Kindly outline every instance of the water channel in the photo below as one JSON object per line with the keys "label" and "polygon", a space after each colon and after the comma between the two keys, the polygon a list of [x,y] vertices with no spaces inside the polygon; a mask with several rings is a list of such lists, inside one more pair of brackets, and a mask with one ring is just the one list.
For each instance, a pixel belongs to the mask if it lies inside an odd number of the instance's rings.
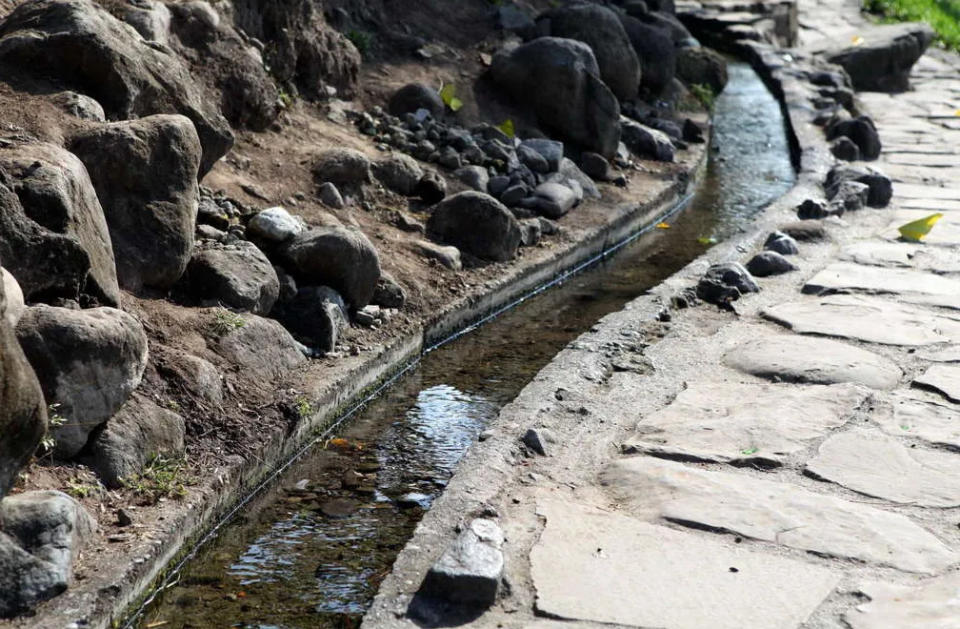
{"label": "water channel", "polygon": [[688,206],[668,219],[670,229],[654,229],[588,270],[523,303],[476,330],[427,354],[422,361],[338,430],[336,438],[314,448],[288,468],[279,481],[249,502],[196,556],[129,626],[173,629],[192,627],[306,628],[356,626],[425,509],[442,490],[464,452],[481,431],[557,352],[605,315],[616,310],[687,264],[711,245],[740,231],[755,213],[788,190],[795,181],[779,106],[747,64],[732,62],[729,85],[716,102],[714,140],[706,179]]}

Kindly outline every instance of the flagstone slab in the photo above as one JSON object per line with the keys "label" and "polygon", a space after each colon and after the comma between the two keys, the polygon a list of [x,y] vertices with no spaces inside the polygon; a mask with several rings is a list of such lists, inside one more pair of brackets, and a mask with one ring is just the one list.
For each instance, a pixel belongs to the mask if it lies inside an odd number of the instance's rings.
{"label": "flagstone slab", "polygon": [[851,295],[835,295],[821,298],[781,304],[767,308],[762,311],[763,316],[800,334],[814,334],[847,338],[882,344],[902,346],[923,346],[949,342],[960,342],[960,320],[944,317],[924,309],[897,303],[891,299]]}
{"label": "flagstone slab", "polygon": [[861,384],[875,389],[886,390],[896,388],[902,376],[902,371],[889,359],[849,344],[833,340],[795,335],[783,334],[762,336],[745,341],[728,351],[724,358],[726,365],[745,373],[780,382],[794,382],[816,384],[835,384],[848,383]]}
{"label": "flagstone slab", "polygon": [[960,200],[960,189],[956,188],[939,187],[922,184],[901,183],[894,188],[895,196],[923,199],[952,200]]}
{"label": "flagstone slab", "polygon": [[602,481],[621,504],[635,513],[701,529],[729,533],[822,555],[855,560],[921,574],[937,574],[958,560],[957,554],[937,538],[905,516],[831,496],[815,493],[792,484],[756,478],[740,473],[712,472],[681,464],[641,456],[624,459],[611,464],[603,474]]}
{"label": "flagstone slab", "polygon": [[908,448],[901,442],[877,430],[857,429],[832,436],[820,446],[817,456],[806,465],[805,471],[812,476],[838,484],[856,492],[901,504],[910,504],[925,507],[960,507],[960,454]]}
{"label": "flagstone slab", "polygon": [[901,267],[929,271],[940,274],[960,274],[960,255],[944,248],[913,243],[880,241],[864,241],[844,247],[839,258],[864,265]]}
{"label": "flagstone slab", "polygon": [[846,262],[838,262],[830,265],[818,273],[803,286],[803,293],[819,295],[835,292],[858,292],[872,294],[896,294],[901,300],[913,303],[960,309],[960,280],[911,269],[883,268]]}
{"label": "flagstone slab", "polygon": [[908,209],[928,210],[930,213],[939,212],[956,212],[960,211],[960,201],[956,200],[948,200],[932,198],[916,197],[912,198],[902,198],[896,202],[901,208]]}
{"label": "flagstone slab", "polygon": [[850,385],[812,385],[805,387],[778,385],[723,383],[695,383],[680,393],[672,403],[642,420],[635,435],[624,444],[626,451],[637,451],[667,458],[741,464],[751,463],[770,467],[782,465],[786,457],[807,448],[812,440],[824,436],[829,430],[843,425],[866,397],[868,390]]}
{"label": "flagstone slab", "polygon": [[946,446],[960,450],[960,408],[949,403],[941,403],[919,397],[916,393],[906,391],[894,393],[890,398],[891,406],[890,411],[873,417],[882,430],[892,436],[903,436],[916,438],[935,446]]}
{"label": "flagstone slab", "polygon": [[915,379],[914,383],[921,386],[934,389],[942,394],[948,399],[954,402],[960,403],[960,366],[938,364],[932,366],[921,376]]}
{"label": "flagstone slab", "polygon": [[871,600],[845,613],[844,620],[852,629],[952,629],[960,625],[960,572],[954,572],[939,578],[930,580],[916,587],[907,586],[885,582],[875,582],[864,584],[858,589]]}
{"label": "flagstone slab", "polygon": [[920,350],[917,354],[920,358],[933,362],[942,362],[947,363],[960,362],[960,345],[955,345],[937,349]]}
{"label": "flagstone slab", "polygon": [[922,166],[937,168],[953,168],[960,165],[960,155],[955,154],[951,155],[937,154],[911,153],[894,153],[890,154],[886,154],[883,161],[893,164],[900,164]]}
{"label": "flagstone slab", "polygon": [[819,566],[746,549],[639,521],[631,517],[559,501],[543,500],[538,503],[538,514],[546,518],[545,529],[530,554],[532,580],[536,591],[537,612],[558,618],[662,629],[794,629],[803,623],[838,584],[839,575]]}

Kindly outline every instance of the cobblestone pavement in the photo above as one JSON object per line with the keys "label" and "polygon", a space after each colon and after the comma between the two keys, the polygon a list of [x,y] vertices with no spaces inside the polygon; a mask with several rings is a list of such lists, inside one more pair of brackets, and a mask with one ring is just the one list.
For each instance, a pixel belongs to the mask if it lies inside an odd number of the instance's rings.
{"label": "cobblestone pavement", "polygon": [[[898,94],[860,93],[859,98],[877,124],[884,148],[877,165],[894,180],[894,200],[886,209],[862,211],[823,221],[825,238],[801,242],[796,272],[760,281],[762,291],[738,302],[735,315],[704,306],[677,312],[669,323],[657,322],[648,298],[608,318],[557,357],[503,414],[488,439],[474,448],[443,500],[425,520],[365,622],[369,626],[407,625],[411,599],[431,562],[448,543],[454,523],[477,514],[498,519],[505,534],[505,583],[497,604],[471,621],[478,626],[535,627],[613,625],[683,629],[826,627],[924,629],[960,627],[960,291],[960,130],[960,57],[933,49],[913,68],[913,91]],[[800,15],[800,45],[813,51],[827,42],[871,37],[854,1],[803,0]],[[896,226],[936,212],[945,214],[922,244],[899,241]],[[516,441],[529,428],[539,431],[547,455],[525,458]],[[812,192],[798,190],[781,204],[789,209]]]}

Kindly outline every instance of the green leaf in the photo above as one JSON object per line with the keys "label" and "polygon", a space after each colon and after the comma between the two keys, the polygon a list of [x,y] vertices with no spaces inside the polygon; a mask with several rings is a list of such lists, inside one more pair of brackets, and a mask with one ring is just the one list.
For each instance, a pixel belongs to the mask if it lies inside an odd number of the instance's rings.
{"label": "green leaf", "polygon": [[454,112],[458,111],[463,107],[463,102],[459,98],[453,97],[448,104],[449,108]]}
{"label": "green leaf", "polygon": [[702,236],[697,239],[698,243],[705,245],[709,245],[716,244],[717,240],[713,237]]}
{"label": "green leaf", "polygon": [[759,451],[757,447],[753,447],[751,448],[740,451],[742,455],[750,455],[754,454]]}
{"label": "green leaf", "polygon": [[509,138],[512,139],[515,137],[516,132],[514,123],[512,119],[509,118],[496,127],[501,131]]}
{"label": "green leaf", "polygon": [[456,92],[456,88],[454,84],[448,84],[443,86],[439,93],[441,98],[445,105],[450,106],[455,97]]}

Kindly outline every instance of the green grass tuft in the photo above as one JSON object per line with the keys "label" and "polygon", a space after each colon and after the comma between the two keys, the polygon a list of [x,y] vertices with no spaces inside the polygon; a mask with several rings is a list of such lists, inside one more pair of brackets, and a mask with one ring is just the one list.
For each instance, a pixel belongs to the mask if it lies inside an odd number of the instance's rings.
{"label": "green grass tuft", "polygon": [[927,22],[937,33],[939,42],[945,47],[953,50],[960,51],[960,0],[865,0],[864,6],[866,10],[879,16],[884,22],[921,21]]}

